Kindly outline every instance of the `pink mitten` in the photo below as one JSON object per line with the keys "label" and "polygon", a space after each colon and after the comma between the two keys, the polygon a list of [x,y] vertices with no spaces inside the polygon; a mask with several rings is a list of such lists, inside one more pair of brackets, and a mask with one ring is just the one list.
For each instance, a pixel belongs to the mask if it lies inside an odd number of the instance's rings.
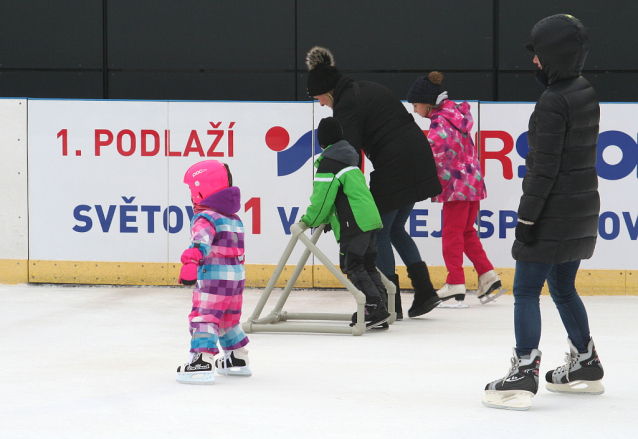
{"label": "pink mitten", "polygon": [[180,272],[178,283],[189,286],[196,284],[198,267],[200,261],[204,257],[199,249],[194,247],[195,248],[190,248],[184,251],[181,257],[181,261],[183,265]]}
{"label": "pink mitten", "polygon": [[195,264],[199,264],[199,261],[204,258],[199,248],[194,247],[188,249],[184,251],[181,257],[181,261],[184,265],[190,262],[194,262]]}
{"label": "pink mitten", "polygon": [[179,278],[178,283],[188,286],[191,286],[195,284],[197,280],[197,265],[191,262],[183,265],[181,269]]}

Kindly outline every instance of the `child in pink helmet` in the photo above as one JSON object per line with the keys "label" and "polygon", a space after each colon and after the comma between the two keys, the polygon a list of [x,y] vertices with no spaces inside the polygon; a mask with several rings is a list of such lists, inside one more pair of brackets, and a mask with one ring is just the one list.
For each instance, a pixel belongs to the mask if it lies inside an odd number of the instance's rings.
{"label": "child in pink helmet", "polygon": [[[177,381],[186,384],[214,384],[214,367],[221,375],[251,376],[246,346],[249,341],[239,323],[241,315],[242,298],[245,282],[244,255],[244,225],[236,213],[241,207],[239,187],[232,186],[232,176],[227,165],[215,160],[206,160],[191,166],[185,174],[184,181],[190,188],[194,211],[194,215],[191,221],[191,245],[181,256],[182,266],[178,283],[185,285],[194,285],[192,310],[189,316],[191,339],[190,355],[187,363],[177,369]],[[219,353],[218,342],[224,353],[215,362],[213,357]]]}

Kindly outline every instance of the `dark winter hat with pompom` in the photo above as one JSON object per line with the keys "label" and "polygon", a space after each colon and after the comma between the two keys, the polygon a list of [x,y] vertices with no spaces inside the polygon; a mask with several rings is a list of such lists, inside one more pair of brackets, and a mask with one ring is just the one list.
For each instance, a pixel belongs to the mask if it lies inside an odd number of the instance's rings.
{"label": "dark winter hat with pompom", "polygon": [[443,91],[440,84],[444,76],[439,72],[433,71],[427,76],[422,76],[413,84],[408,93],[407,99],[409,103],[423,103],[435,105],[438,97]]}
{"label": "dark winter hat with pompom", "polygon": [[327,93],[335,88],[336,84],[342,75],[335,66],[334,57],[328,49],[317,46],[314,46],[308,53],[306,57],[306,63],[309,70],[307,84],[307,92],[310,97],[318,96]]}
{"label": "dark winter hat with pompom", "polygon": [[319,124],[317,130],[317,139],[321,147],[324,148],[343,140],[343,131],[340,123],[333,117],[328,117],[322,119]]}

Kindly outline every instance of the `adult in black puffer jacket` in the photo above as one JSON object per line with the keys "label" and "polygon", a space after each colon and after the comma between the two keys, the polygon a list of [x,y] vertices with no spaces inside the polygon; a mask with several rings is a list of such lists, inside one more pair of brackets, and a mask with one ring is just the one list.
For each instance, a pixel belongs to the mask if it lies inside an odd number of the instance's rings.
{"label": "adult in black puffer jacket", "polygon": [[[596,166],[600,110],[596,92],[586,79],[580,76],[587,52],[584,42],[585,34],[574,33],[573,39],[563,42],[556,33],[567,27],[578,29],[569,16],[562,15],[539,24],[533,35],[533,48],[542,69],[538,71],[538,79],[547,86],[537,103],[529,122],[528,141],[530,149],[526,159],[526,175],[523,181],[523,192],[518,210],[519,228],[512,250],[513,258],[519,261],[560,264],[566,262],[590,258],[593,254],[596,241],[600,206]],[[567,57],[564,51],[570,51]]]}
{"label": "adult in black puffer jacket", "polygon": [[[525,47],[535,53],[534,62],[539,68],[537,78],[546,88],[537,103],[529,123],[528,141],[530,149],[526,159],[526,175],[523,181],[523,194],[520,201],[515,241],[512,250],[516,263],[513,291],[515,300],[514,319],[516,341],[515,356],[508,377],[487,384],[484,404],[496,408],[528,408],[538,386],[538,369],[542,353],[538,349],[541,333],[540,294],[545,281],[567,332],[570,351],[565,366],[549,371],[545,377],[549,391],[599,394],[605,392],[602,383],[603,371],[589,329],[587,313],[575,287],[575,279],[581,260],[592,256],[596,242],[600,204],[596,167],[600,109],[597,95],[587,80],[580,76],[589,47],[588,38],[583,24],[571,15],[559,14],[540,20],[532,30],[532,42]],[[510,395],[514,392],[524,396],[513,404]]]}
{"label": "adult in black puffer jacket", "polygon": [[[427,266],[422,260],[416,245],[405,229],[405,224],[415,203],[437,195],[442,191],[437,174],[432,152],[426,137],[399,99],[387,88],[377,83],[366,81],[355,81],[342,75],[335,66],[332,54],[325,48],[315,47],[307,54],[308,76],[308,94],[333,109],[333,115],[343,127],[344,137],[359,153],[363,151],[375,168],[370,177],[370,189],[383,220],[383,229],[377,232],[378,254],[376,265],[398,288],[398,277],[395,272],[393,245],[406,265],[415,291],[414,302],[408,313],[411,318],[427,313],[440,302],[431,283]],[[399,293],[397,296],[397,318],[401,317],[402,312]]]}

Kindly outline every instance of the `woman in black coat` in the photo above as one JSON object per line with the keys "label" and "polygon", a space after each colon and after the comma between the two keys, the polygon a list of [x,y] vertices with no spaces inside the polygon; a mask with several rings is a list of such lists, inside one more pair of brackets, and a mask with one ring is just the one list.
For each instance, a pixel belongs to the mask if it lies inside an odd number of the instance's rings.
{"label": "woman in black coat", "polygon": [[[426,137],[399,99],[387,88],[377,83],[366,81],[355,81],[341,74],[335,66],[332,54],[325,48],[315,47],[307,54],[308,76],[308,95],[333,109],[333,115],[342,125],[345,139],[360,153],[364,152],[375,168],[370,177],[370,189],[382,217],[383,229],[377,232],[378,254],[376,265],[399,289],[399,279],[395,272],[394,247],[405,264],[415,292],[414,302],[407,314],[411,317],[422,315],[433,309],[440,301],[432,285],[426,263],[422,260],[415,242],[405,230],[405,225],[415,203],[440,194],[441,189],[432,152]],[[396,294],[397,318],[402,318],[400,295]]]}
{"label": "woman in black coat", "polygon": [[[574,285],[580,261],[592,257],[596,243],[600,205],[596,166],[600,110],[596,92],[581,74],[589,45],[584,25],[572,15],[559,14],[541,20],[532,30],[532,43],[525,46],[534,53],[534,63],[539,67],[537,78],[546,88],[537,103],[529,122],[528,141],[530,149],[526,159],[526,174],[523,181],[523,191],[518,210],[518,220],[512,252],[516,265],[513,292],[515,298],[514,315],[516,345],[512,366],[507,377],[487,385],[484,404],[496,408],[528,408],[538,387],[538,370],[542,354],[538,349],[541,332],[541,318],[539,304],[541,289],[546,281],[567,333],[570,352],[564,366],[546,373],[547,388],[551,391],[599,394],[605,390],[602,384],[603,371],[590,335],[587,313]],[[512,394],[528,396],[513,399]]]}

